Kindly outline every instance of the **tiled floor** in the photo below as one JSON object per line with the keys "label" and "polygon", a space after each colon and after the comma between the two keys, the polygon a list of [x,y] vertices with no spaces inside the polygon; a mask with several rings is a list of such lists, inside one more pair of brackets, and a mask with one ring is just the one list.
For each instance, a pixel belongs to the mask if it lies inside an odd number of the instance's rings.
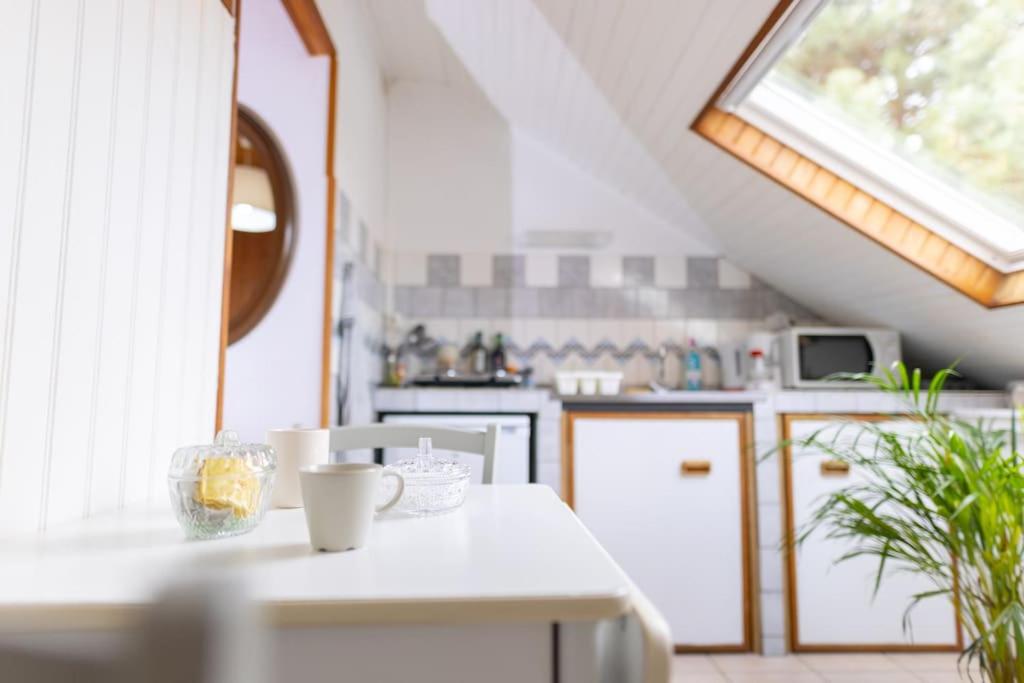
{"label": "tiled floor", "polygon": [[[680,655],[675,658],[672,683],[822,683],[951,683],[969,680],[965,671],[961,675],[957,670],[957,654],[810,654],[779,657],[745,655]],[[980,681],[980,677],[975,673],[973,681]]]}

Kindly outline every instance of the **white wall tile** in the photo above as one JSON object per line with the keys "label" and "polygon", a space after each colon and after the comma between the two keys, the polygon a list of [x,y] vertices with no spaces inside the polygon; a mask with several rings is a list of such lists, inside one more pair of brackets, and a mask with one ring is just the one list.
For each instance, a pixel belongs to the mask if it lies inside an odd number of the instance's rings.
{"label": "white wall tile", "polygon": [[437,318],[429,320],[426,324],[427,333],[436,339],[443,339],[448,342],[460,345],[466,341],[460,337],[460,320],[453,318]]}
{"label": "white wall tile", "polygon": [[744,341],[751,334],[752,328],[750,321],[742,320],[722,320],[717,322],[717,342],[720,343]]}
{"label": "white wall tile", "polygon": [[782,539],[782,532],[781,507],[779,503],[765,503],[759,502],[758,508],[759,546],[766,549],[777,549]]}
{"label": "white wall tile", "polygon": [[394,269],[393,274],[393,281],[395,285],[416,286],[425,286],[427,282],[427,259],[426,254],[419,252],[398,251],[393,254]]}
{"label": "white wall tile", "polygon": [[764,636],[769,637],[777,637],[785,635],[785,615],[783,593],[767,593],[763,592],[761,596],[761,625]]}
{"label": "white wall tile", "polygon": [[510,325],[507,333],[509,337],[509,341],[522,348],[526,348],[531,342],[527,335],[527,318],[515,318],[510,320]]}
{"label": "white wall tile", "polygon": [[492,285],[492,276],[493,258],[491,254],[473,253],[461,254],[461,277],[460,282],[462,286],[481,286],[488,287]]}
{"label": "white wall tile", "polygon": [[550,341],[557,346],[563,345],[573,340],[577,341],[585,346],[589,344],[588,340],[590,335],[589,330],[588,321],[584,319],[561,319],[556,321],[555,329],[556,333],[555,339]]}
{"label": "white wall tile", "polygon": [[665,343],[672,343],[683,345],[687,344],[687,334],[686,321],[681,319],[671,319],[669,320],[656,320],[653,341],[658,344]]}
{"label": "white wall tile", "polygon": [[688,319],[686,325],[686,332],[687,338],[695,339],[699,345],[703,346],[719,344],[719,321],[704,319]]}
{"label": "white wall tile", "polygon": [[627,344],[637,340],[648,342],[655,337],[655,329],[653,320],[641,319],[629,320],[625,324]]}
{"label": "white wall tile", "polygon": [[556,463],[543,463],[538,466],[537,473],[537,483],[543,484],[551,487],[555,492],[560,494],[561,481],[560,480],[560,466]]}
{"label": "white wall tile", "polygon": [[594,345],[603,341],[608,341],[615,343],[619,326],[614,321],[598,319],[587,320],[588,330],[587,336]]}
{"label": "white wall tile", "polygon": [[762,592],[769,593],[780,592],[784,590],[783,573],[783,555],[776,549],[759,549],[760,588]]}
{"label": "white wall tile", "polygon": [[674,288],[681,288],[686,286],[687,280],[686,257],[678,255],[660,255],[655,257],[655,285],[659,287]]}
{"label": "white wall tile", "polygon": [[786,641],[784,636],[766,636],[762,637],[762,654],[768,656],[781,656],[786,654],[787,650]]}
{"label": "white wall tile", "polygon": [[751,286],[751,278],[749,274],[743,271],[724,259],[719,259],[718,264],[719,287],[723,289],[749,289]]}
{"label": "white wall tile", "polygon": [[591,255],[591,287],[623,287],[623,273],[622,256],[615,254],[602,254]]}
{"label": "white wall tile", "polygon": [[763,447],[758,441],[758,449],[753,456],[759,460],[756,469],[756,478],[758,502],[762,504],[779,503],[781,494],[780,487],[780,466],[778,458],[782,455],[777,453],[775,457],[765,460],[760,460],[773,446]]}
{"label": "white wall tile", "polygon": [[525,257],[525,280],[528,287],[553,287],[558,285],[558,268],[557,255],[549,253],[527,253]]}

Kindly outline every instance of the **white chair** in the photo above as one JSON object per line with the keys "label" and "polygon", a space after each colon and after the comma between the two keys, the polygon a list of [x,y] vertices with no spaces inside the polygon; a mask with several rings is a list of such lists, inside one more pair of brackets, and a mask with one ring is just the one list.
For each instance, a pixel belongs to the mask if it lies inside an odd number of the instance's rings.
{"label": "white chair", "polygon": [[153,604],[142,610],[141,619],[112,643],[113,647],[97,647],[89,639],[28,637],[0,636],[0,681],[24,683],[126,683],[140,681],[151,683],[260,683],[267,680],[270,662],[265,645],[267,635],[258,613],[236,585],[224,582],[202,581],[194,584],[180,583],[164,591]]}
{"label": "white chair", "polygon": [[496,424],[488,425],[484,432],[414,425],[384,424],[371,424],[356,426],[332,427],[330,434],[330,452],[366,449],[401,448],[417,448],[420,437],[431,437],[433,449],[481,455],[484,459],[482,484],[493,484],[495,463],[500,431]]}

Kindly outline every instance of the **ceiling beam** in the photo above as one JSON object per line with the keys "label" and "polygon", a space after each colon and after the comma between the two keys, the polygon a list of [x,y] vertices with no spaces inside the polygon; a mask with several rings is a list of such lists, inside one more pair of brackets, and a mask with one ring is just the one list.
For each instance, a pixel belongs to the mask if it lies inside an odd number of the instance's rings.
{"label": "ceiling beam", "polygon": [[335,47],[322,17],[314,0],[281,0],[302,40],[307,50],[311,56],[333,56],[335,52]]}

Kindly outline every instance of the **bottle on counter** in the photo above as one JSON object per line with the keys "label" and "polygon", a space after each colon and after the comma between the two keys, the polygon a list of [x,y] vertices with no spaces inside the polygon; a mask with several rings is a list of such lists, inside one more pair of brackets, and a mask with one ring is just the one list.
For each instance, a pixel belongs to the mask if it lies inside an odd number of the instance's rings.
{"label": "bottle on counter", "polygon": [[704,390],[718,390],[722,388],[721,358],[716,348],[708,346],[701,349],[701,388]]}
{"label": "bottle on counter", "polygon": [[482,375],[487,372],[488,358],[488,353],[483,341],[483,333],[479,331],[475,333],[467,350],[466,355],[468,359],[468,369],[471,374]]}
{"label": "bottle on counter", "polygon": [[384,382],[385,386],[398,387],[403,385],[406,375],[406,368],[398,350],[388,347],[384,347],[385,368],[384,369]]}
{"label": "bottle on counter", "polygon": [[748,389],[757,390],[767,390],[771,388],[771,377],[766,364],[764,351],[760,349],[752,349],[749,353],[751,359],[751,363],[747,386]]}
{"label": "bottle on counter", "polygon": [[496,333],[494,340],[494,345],[490,355],[490,368],[493,373],[505,373],[507,369],[506,352],[502,333]]}
{"label": "bottle on counter", "polygon": [[685,376],[685,389],[695,391],[701,389],[702,372],[701,365],[701,353],[695,339],[689,339],[689,348],[686,355]]}

